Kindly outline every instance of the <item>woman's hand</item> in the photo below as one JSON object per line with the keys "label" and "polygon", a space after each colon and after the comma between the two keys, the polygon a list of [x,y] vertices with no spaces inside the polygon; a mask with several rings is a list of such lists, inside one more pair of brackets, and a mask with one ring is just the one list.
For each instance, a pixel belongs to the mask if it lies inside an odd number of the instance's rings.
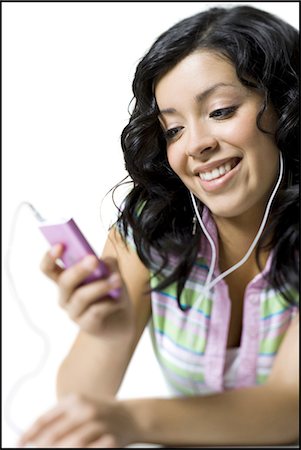
{"label": "woman's hand", "polygon": [[73,447],[86,448],[110,448],[123,447],[129,444],[137,441],[139,435],[137,426],[129,409],[123,401],[105,399],[101,402],[93,402],[77,395],[72,394],[64,398],[52,409],[38,418],[36,422],[23,435],[18,444],[21,446],[32,444],[40,448],[52,447],[75,448]]}
{"label": "woman's hand", "polygon": [[[45,255],[41,263],[41,270],[50,278],[57,283],[59,290],[59,304],[68,314],[71,319],[78,324],[81,330],[95,336],[108,337],[116,337],[120,335],[129,334],[133,324],[133,310],[126,287],[122,279],[117,262],[114,258],[106,258],[104,261],[109,270],[110,275],[106,278],[86,284],[82,284],[85,279],[94,271],[99,263],[98,259],[92,255],[87,256],[80,262],[65,270],[60,267],[56,262],[61,256],[63,252],[63,245],[56,245]],[[111,298],[110,291],[120,289],[120,294],[118,298]]]}

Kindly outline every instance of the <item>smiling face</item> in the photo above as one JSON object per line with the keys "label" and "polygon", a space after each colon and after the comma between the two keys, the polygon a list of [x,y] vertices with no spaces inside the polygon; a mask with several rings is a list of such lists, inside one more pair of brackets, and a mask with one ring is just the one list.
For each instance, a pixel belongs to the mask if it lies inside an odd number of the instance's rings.
{"label": "smiling face", "polygon": [[[208,51],[197,51],[186,57],[158,81],[155,88],[155,94],[160,113],[159,119],[166,137],[168,161],[171,167],[187,187],[197,197],[218,217],[236,217],[251,210],[257,211],[261,214],[277,177],[279,156],[279,151],[274,141],[273,135],[264,133],[257,128],[256,119],[263,102],[262,95],[243,86],[237,77],[234,66],[226,59]],[[273,133],[276,119],[272,109],[268,108],[261,121],[261,127]]]}

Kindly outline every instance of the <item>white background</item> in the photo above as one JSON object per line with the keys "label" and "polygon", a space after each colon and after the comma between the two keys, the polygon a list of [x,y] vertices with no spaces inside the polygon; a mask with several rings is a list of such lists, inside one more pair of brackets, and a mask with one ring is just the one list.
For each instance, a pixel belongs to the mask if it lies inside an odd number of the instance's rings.
{"label": "white background", "polygon": [[[128,105],[132,97],[131,85],[136,65],[158,35],[179,20],[214,5],[232,5],[227,2],[94,2],[50,2],[8,3],[2,3],[3,151],[2,168],[3,190],[3,258],[6,254],[15,209],[23,201],[30,201],[49,219],[73,216],[96,251],[101,252],[109,224],[116,218],[110,195],[102,202],[108,190],[126,175],[120,145],[120,134],[128,119]],[[8,411],[18,427],[26,427],[41,413],[55,403],[55,379],[58,366],[68,351],[77,331],[76,327],[58,306],[56,300],[56,287],[39,270],[40,259],[48,247],[36,226],[36,222],[27,208],[21,208],[10,253],[10,265],[21,302],[33,323],[45,332],[50,344],[50,349],[44,369],[17,390],[8,410],[4,401],[20,377],[36,368],[43,352],[43,340],[28,326],[5,275],[6,259],[3,260],[2,307],[3,345],[3,418]],[[127,373],[119,395],[124,396],[168,395],[150,345],[147,332],[142,338]],[[278,15],[298,28],[298,2],[237,2],[253,5]],[[14,447],[17,435],[4,420],[2,426],[2,447]]]}

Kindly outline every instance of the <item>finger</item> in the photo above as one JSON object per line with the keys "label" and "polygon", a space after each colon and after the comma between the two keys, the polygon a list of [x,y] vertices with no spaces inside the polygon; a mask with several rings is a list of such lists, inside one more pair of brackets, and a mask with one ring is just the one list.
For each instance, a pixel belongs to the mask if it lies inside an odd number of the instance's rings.
{"label": "finger", "polygon": [[[104,257],[106,258],[102,258],[102,260],[105,264],[106,268],[107,267],[109,275],[112,275],[117,274],[122,280],[122,278],[117,260],[116,258],[110,257]],[[114,299],[118,298],[120,296],[121,292],[121,288],[118,288],[111,291],[110,292],[110,297]]]}
{"label": "finger", "polygon": [[119,272],[119,268],[118,263],[116,258],[110,257],[105,257],[101,259],[105,264],[110,274],[114,272]]}
{"label": "finger", "polygon": [[116,440],[113,435],[109,434],[105,434],[93,442],[92,442],[85,448],[118,448],[119,446],[117,444]]}
{"label": "finger", "polygon": [[40,448],[56,446],[60,441],[73,434],[77,428],[81,426],[81,421],[70,415],[64,415],[58,420],[54,421],[45,428],[42,429],[28,440],[28,443],[32,443]]}
{"label": "finger", "polygon": [[21,447],[34,440],[42,433],[43,433],[53,425],[57,421],[61,419],[64,415],[65,409],[63,404],[59,404],[50,410],[46,413],[39,417],[27,431],[23,434],[19,440],[19,446]]}
{"label": "finger", "polygon": [[63,307],[65,307],[69,301],[72,294],[83,282],[99,265],[99,261],[96,256],[92,255],[88,255],[79,262],[75,264],[71,267],[63,271],[59,277],[57,281],[60,289],[59,304]]}
{"label": "finger", "polygon": [[112,300],[110,293],[113,289],[121,289],[122,285],[121,279],[119,275],[114,273],[109,276],[109,278],[91,283],[81,287],[75,291],[66,308],[71,319],[75,320],[79,318],[88,308],[96,302],[102,302],[109,301],[112,308],[116,303],[116,299]]}
{"label": "finger", "polygon": [[69,434],[65,436],[61,439],[56,442],[57,446],[65,448],[85,448],[92,442],[100,438],[101,433],[100,426],[99,422],[93,421],[95,422],[90,422],[82,425],[76,429],[72,430]]}
{"label": "finger", "polygon": [[85,401],[81,400],[76,394],[70,394],[62,399],[56,406],[48,411],[37,419],[27,432],[22,435],[19,441],[20,446],[24,446],[28,443],[40,444],[42,447],[55,444],[58,439],[72,431],[82,423],[88,420],[91,416],[90,410],[87,407]]}
{"label": "finger", "polygon": [[57,263],[57,259],[61,257],[63,253],[63,245],[61,244],[56,244],[58,245],[53,246],[44,256],[40,264],[40,268],[42,272],[54,281],[56,281],[63,270]]}

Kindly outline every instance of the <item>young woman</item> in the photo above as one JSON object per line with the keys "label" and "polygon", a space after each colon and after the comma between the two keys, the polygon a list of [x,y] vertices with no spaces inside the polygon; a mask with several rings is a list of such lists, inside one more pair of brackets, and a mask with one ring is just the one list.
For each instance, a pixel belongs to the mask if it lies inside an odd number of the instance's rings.
{"label": "young woman", "polygon": [[[46,255],[42,264],[43,271],[58,284],[61,305],[79,326],[81,331],[58,373],[58,405],[38,420],[21,438],[20,444],[93,447],[121,447],[132,443],[145,442],[171,446],[226,445],[269,445],[295,443],[298,437],[298,205],[298,35],[294,28],[268,13],[246,6],[239,6],[229,9],[213,8],[182,21],[161,35],[138,65],[133,84],[135,106],[129,122],[122,135],[122,145],[127,169],[133,181],[133,188],[124,201],[116,226],[111,229],[102,255],[112,274],[106,279],[84,285],[80,284],[97,265],[96,258],[88,257],[68,270],[62,270],[55,262],[64,249],[58,244]],[[156,354],[173,395],[169,398],[151,398],[124,400],[114,398],[139,338],[148,323],[150,328]],[[118,300],[110,297],[112,288],[121,288]]]}

